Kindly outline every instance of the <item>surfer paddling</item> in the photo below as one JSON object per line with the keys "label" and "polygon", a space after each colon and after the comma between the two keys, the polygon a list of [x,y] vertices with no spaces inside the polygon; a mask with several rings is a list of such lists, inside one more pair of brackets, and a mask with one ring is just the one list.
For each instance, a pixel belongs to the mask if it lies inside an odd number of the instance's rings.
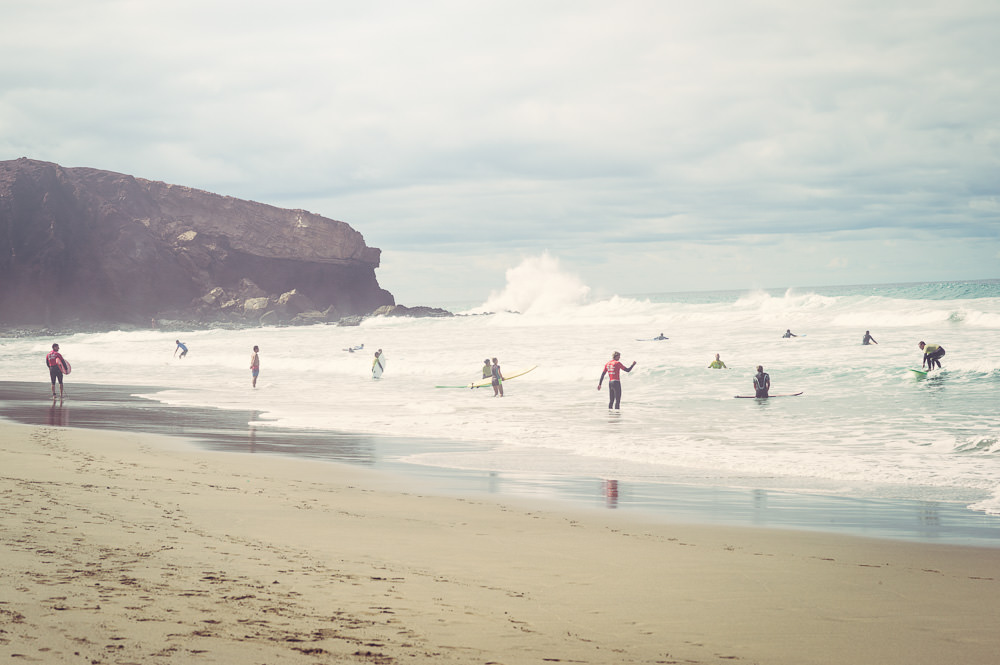
{"label": "surfer paddling", "polygon": [[259,354],[259,347],[255,344],[250,359],[250,367],[252,378],[252,387],[256,388],[257,377],[258,379],[260,365]]}
{"label": "surfer paddling", "polygon": [[50,351],[45,357],[46,365],[49,369],[52,388],[52,397],[56,397],[55,385],[58,380],[59,386],[59,397],[62,398],[63,394],[63,377],[64,373],[68,373],[65,369],[69,366],[59,351],[59,344],[53,343]]}
{"label": "surfer paddling", "polygon": [[920,341],[918,346],[924,353],[922,361],[922,367],[926,364],[928,372],[935,368],[935,364],[940,370],[941,366],[940,360],[945,354],[945,350],[942,346],[935,344],[927,344],[923,341]]}
{"label": "surfer paddling", "polygon": [[602,372],[597,389],[601,391],[602,383],[606,374],[609,380],[609,409],[619,409],[622,393],[620,371],[630,372],[635,367],[636,363],[634,360],[631,366],[626,367],[620,360],[620,353],[616,351],[612,355],[612,360],[606,363]]}
{"label": "surfer paddling", "polygon": [[753,381],[756,398],[769,398],[769,389],[771,385],[769,374],[764,371],[762,365],[757,365],[757,374],[754,376]]}
{"label": "surfer paddling", "polygon": [[494,397],[504,397],[503,386],[504,379],[497,357],[492,359],[491,375],[492,379],[491,383],[494,390]]}

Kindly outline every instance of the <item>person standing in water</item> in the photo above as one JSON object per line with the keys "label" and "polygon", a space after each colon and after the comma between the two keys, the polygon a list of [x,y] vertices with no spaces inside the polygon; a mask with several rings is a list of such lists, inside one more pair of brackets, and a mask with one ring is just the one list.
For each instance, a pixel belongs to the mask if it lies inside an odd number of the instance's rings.
{"label": "person standing in water", "polygon": [[871,336],[870,331],[866,331],[863,340],[862,345],[868,345],[871,343],[875,343],[877,346],[878,342]]}
{"label": "person standing in water", "polygon": [[492,370],[491,363],[489,358],[484,360],[484,364],[482,368],[482,378],[484,379],[492,377]]}
{"label": "person standing in water", "polygon": [[188,352],[186,345],[178,340],[175,340],[176,345],[174,355],[176,357],[178,351],[181,351],[179,358],[183,359]]}
{"label": "person standing in water", "polygon": [[492,380],[492,386],[494,390],[494,397],[504,397],[503,386],[503,382],[504,378],[497,358],[493,357],[492,362],[491,372]]}
{"label": "person standing in water", "polygon": [[59,344],[54,343],[51,350],[46,356],[45,361],[50,373],[50,378],[52,386],[52,397],[56,397],[55,385],[58,380],[59,386],[59,397],[63,397],[63,378],[64,374],[63,369],[65,365],[65,360],[59,352]]}
{"label": "person standing in water", "polygon": [[635,360],[629,368],[620,362],[620,353],[615,351],[610,361],[605,364],[597,388],[600,391],[605,375],[608,375],[609,385],[609,409],[619,409],[622,393],[620,371],[630,372],[636,365]]}
{"label": "person standing in water", "polygon": [[757,367],[757,374],[754,376],[753,381],[756,398],[769,398],[770,379],[769,374],[763,371],[763,367],[759,364]]}
{"label": "person standing in water", "polygon": [[715,360],[710,363],[709,368],[718,369],[728,369],[724,362],[720,358],[720,354],[717,353],[715,356]]}
{"label": "person standing in water", "polygon": [[798,336],[790,332],[790,329],[786,329],[786,331],[783,335],[782,337],[785,338],[797,337]]}
{"label": "person standing in water", "polygon": [[252,387],[256,387],[257,380],[259,373],[260,364],[259,357],[259,346],[254,345],[250,360],[250,367],[252,378]]}
{"label": "person standing in water", "polygon": [[919,341],[918,347],[924,352],[922,363],[922,367],[926,364],[928,372],[932,370],[936,364],[937,368],[941,368],[940,358],[945,355],[945,350],[942,346],[935,344],[927,344],[923,341]]}

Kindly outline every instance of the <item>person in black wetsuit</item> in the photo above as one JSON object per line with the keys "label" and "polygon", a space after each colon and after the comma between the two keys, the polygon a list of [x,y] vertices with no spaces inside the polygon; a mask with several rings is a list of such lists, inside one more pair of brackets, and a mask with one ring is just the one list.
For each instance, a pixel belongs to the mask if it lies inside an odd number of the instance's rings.
{"label": "person in black wetsuit", "polygon": [[757,367],[757,374],[754,376],[753,381],[756,398],[769,398],[770,379],[769,374],[763,371],[763,367],[759,364]]}
{"label": "person in black wetsuit", "polygon": [[868,345],[871,343],[875,343],[877,346],[878,342],[871,336],[870,331],[866,331],[863,340],[862,345]]}

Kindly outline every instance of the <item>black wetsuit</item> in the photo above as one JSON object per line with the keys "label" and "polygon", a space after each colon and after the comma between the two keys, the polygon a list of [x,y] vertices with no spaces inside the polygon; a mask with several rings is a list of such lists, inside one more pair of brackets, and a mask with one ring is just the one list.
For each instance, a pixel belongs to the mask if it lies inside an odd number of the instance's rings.
{"label": "black wetsuit", "polygon": [[768,393],[769,389],[769,375],[765,372],[760,372],[754,376],[755,397],[760,398],[765,398],[769,397]]}

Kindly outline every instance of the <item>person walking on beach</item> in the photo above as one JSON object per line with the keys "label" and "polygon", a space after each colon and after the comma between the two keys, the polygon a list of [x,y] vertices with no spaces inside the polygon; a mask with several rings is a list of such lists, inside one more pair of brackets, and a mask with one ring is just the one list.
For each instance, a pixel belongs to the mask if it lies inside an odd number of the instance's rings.
{"label": "person walking on beach", "polygon": [[259,347],[255,344],[250,359],[250,367],[252,378],[252,387],[256,387],[257,380],[259,373],[260,364],[259,357]]}
{"label": "person walking on beach", "polygon": [[55,385],[58,380],[59,386],[59,397],[63,397],[63,381],[64,369],[67,365],[65,360],[59,351],[59,344],[53,343],[50,352],[46,355],[45,362],[49,370],[52,387],[52,397],[56,397]]}
{"label": "person walking on beach", "polygon": [[716,353],[715,356],[715,360],[710,363],[709,368],[718,369],[728,369],[724,362],[720,358],[720,354]]}
{"label": "person walking on beach", "polygon": [[769,374],[764,371],[762,365],[757,365],[757,374],[754,376],[753,381],[756,398],[769,398],[769,389],[771,385]]}
{"label": "person walking on beach", "polygon": [[919,341],[918,347],[924,352],[922,363],[922,367],[926,364],[928,372],[932,370],[936,364],[937,368],[941,368],[940,358],[945,355],[945,350],[942,346],[935,344],[927,344],[923,341]]}
{"label": "person walking on beach", "polygon": [[176,345],[174,355],[176,357],[178,351],[181,351],[179,358],[183,359],[188,352],[186,345],[178,340],[175,340]]}
{"label": "person walking on beach", "polygon": [[600,391],[605,375],[608,375],[609,385],[609,409],[619,409],[622,393],[620,371],[630,372],[636,366],[636,361],[633,361],[632,366],[626,367],[620,360],[620,353],[615,351],[610,361],[605,364],[597,388]]}
{"label": "person walking on beach", "polygon": [[878,342],[871,336],[870,331],[866,331],[862,344],[864,345],[868,345],[871,343],[875,343],[877,346]]}
{"label": "person walking on beach", "polygon": [[492,370],[491,363],[489,358],[484,360],[484,365],[482,368],[482,379],[490,378],[492,375]]}
{"label": "person walking on beach", "polygon": [[504,378],[497,358],[495,356],[492,360],[491,374],[492,378],[492,386],[494,390],[494,397],[504,397],[503,384]]}

